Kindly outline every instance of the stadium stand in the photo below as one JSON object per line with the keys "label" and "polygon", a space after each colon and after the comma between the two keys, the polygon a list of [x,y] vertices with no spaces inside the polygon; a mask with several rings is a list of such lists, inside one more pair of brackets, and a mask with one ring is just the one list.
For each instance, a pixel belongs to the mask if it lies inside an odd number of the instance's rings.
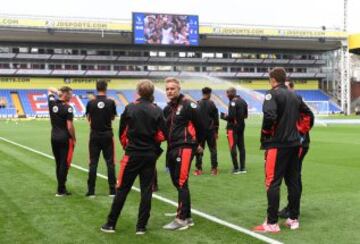
{"label": "stadium stand", "polygon": [[[17,109],[0,109],[0,115],[3,117],[16,115],[20,117],[24,115],[27,117],[48,117],[47,98],[47,91],[43,89],[35,89],[27,90],[21,89],[14,92],[11,90],[7,89],[5,90],[0,90],[0,97],[4,97],[8,101],[9,107],[14,107]],[[315,112],[320,113],[339,113],[341,110],[338,105],[331,100],[331,97],[320,90],[298,90],[297,93],[303,97],[304,101],[308,102]],[[249,106],[250,113],[256,114],[261,113],[261,109],[265,90],[258,90],[238,89],[238,94],[246,100]],[[109,90],[107,95],[116,101],[118,115],[122,112],[125,106],[136,99],[136,93],[135,89],[127,89],[123,90]],[[71,101],[71,104],[74,108],[75,116],[80,117],[85,115],[85,108],[90,96],[94,95],[94,90],[77,89],[73,91],[75,95]],[[228,98],[227,100],[225,89],[217,89],[213,91],[213,99],[221,112],[226,112],[227,110]],[[166,97],[164,91],[157,88],[155,92],[155,101],[160,107],[164,107],[166,104]],[[202,96],[200,89],[184,89],[183,91],[191,100],[200,100]],[[320,102],[328,103],[328,106],[313,107],[315,102],[322,103]]]}
{"label": "stadium stand", "polygon": [[[220,111],[226,111],[228,101],[224,92],[231,84],[239,89],[239,94],[248,102],[251,113],[261,113],[264,89],[268,89],[268,71],[278,65],[285,68],[291,80],[297,81],[296,88],[303,97],[319,113],[337,113],[342,111],[334,101],[341,101],[338,83],[341,79],[340,72],[332,72],[342,67],[339,61],[333,62],[347,36],[344,32],[334,29],[279,27],[199,23],[199,43],[190,48],[173,45],[141,45],[134,42],[136,33],[132,32],[132,22],[128,20],[103,20],[97,23],[84,19],[61,19],[50,17],[38,17],[34,23],[32,16],[5,16],[5,21],[0,22],[0,83],[1,95],[8,103],[6,108],[1,108],[0,113],[1,117],[40,117],[48,115],[46,104],[46,88],[68,85],[74,89],[76,95],[72,101],[76,116],[84,116],[87,100],[93,95],[94,83],[100,77],[109,80],[109,95],[117,102],[119,114],[135,97],[135,80],[146,78],[159,81],[169,76],[175,76],[183,80],[195,80],[183,86],[185,92],[192,100],[199,100],[201,96],[200,89],[207,84],[213,88],[213,98]],[[158,88],[155,93],[155,100],[161,108],[166,104],[164,91]],[[357,48],[358,38],[352,38],[353,47]],[[50,27],[47,23],[61,23]],[[201,78],[211,83],[202,82]]]}

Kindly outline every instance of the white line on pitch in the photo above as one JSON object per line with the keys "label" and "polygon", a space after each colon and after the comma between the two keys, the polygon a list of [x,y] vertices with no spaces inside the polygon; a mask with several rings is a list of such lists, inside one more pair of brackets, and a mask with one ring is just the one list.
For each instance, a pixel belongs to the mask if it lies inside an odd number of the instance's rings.
{"label": "white line on pitch", "polygon": [[[261,240],[267,243],[276,244],[282,244],[282,242],[276,240],[263,235],[257,233],[242,227],[223,220],[219,218],[205,213],[201,211],[195,209],[191,209],[193,214],[204,218],[208,220],[229,228],[250,236],[259,240]],[[42,152],[21,144],[15,142],[0,136],[0,140],[4,141],[11,144],[32,152],[40,155],[45,157],[49,159],[54,159],[54,157],[48,154]],[[177,207],[178,203],[176,202],[161,196],[157,194],[153,194],[153,198],[157,199],[170,205]],[[73,164],[70,166],[84,172],[88,172],[88,170],[76,164]],[[97,176],[100,178],[106,179],[108,178],[104,175],[97,173]],[[132,187],[133,190],[140,192],[140,189],[136,187]]]}

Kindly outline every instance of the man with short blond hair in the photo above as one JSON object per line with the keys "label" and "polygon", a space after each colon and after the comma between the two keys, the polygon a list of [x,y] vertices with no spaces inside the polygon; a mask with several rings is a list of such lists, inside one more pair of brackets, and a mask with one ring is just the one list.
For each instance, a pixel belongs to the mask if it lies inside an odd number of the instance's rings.
{"label": "man with short blond hair", "polygon": [[138,174],[140,179],[141,199],[139,208],[138,221],[136,227],[136,234],[140,235],[145,234],[151,208],[152,188],[154,180],[155,168],[156,162],[159,156],[159,144],[166,139],[166,128],[162,110],[153,103],[154,84],[149,80],[141,80],[137,86],[137,92],[140,98],[126,106],[120,121],[119,135],[121,143],[125,153],[121,161],[117,184],[117,191],[106,223],[100,228],[104,232],[111,233],[115,232],[115,227],[119,216],[123,208],[127,196]]}
{"label": "man with short blond hair", "polygon": [[183,94],[180,91],[181,89],[179,80],[173,77],[165,78],[166,86],[166,94],[169,101],[168,105],[164,109],[164,113],[166,120],[167,127],[169,132],[168,137],[167,164],[168,165],[172,181],[178,192],[178,206],[177,215],[174,221],[162,227],[169,230],[186,229],[194,224],[191,217],[191,205],[189,188],[188,183],[189,171],[191,166],[191,162],[194,156],[195,152],[202,153],[203,149],[199,144],[204,139],[203,127],[198,109],[197,104],[185,98]]}
{"label": "man with short blond hair", "polygon": [[180,88],[180,80],[174,77],[168,77],[165,79],[165,83],[174,83],[178,85]]}

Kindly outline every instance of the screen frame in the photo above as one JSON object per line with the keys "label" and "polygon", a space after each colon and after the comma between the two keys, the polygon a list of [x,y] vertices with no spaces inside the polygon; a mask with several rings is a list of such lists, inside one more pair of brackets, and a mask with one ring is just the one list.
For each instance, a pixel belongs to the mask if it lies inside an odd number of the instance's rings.
{"label": "screen frame", "polygon": [[[164,13],[144,12],[132,12],[132,44],[137,46],[156,47],[199,47],[201,38],[200,37],[200,19],[199,15],[191,14],[184,14]],[[158,15],[164,15],[183,16],[196,16],[198,21],[197,28],[197,37],[198,35],[197,42],[199,44],[195,45],[186,45],[166,44],[149,44],[147,43],[143,44],[135,43],[135,21],[134,21],[136,13],[137,14],[151,15],[149,14]]]}

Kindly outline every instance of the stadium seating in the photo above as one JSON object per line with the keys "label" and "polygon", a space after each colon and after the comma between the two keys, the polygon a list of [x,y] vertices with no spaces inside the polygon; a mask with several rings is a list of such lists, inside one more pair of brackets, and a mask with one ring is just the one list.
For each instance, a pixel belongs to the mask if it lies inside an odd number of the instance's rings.
{"label": "stadium seating", "polygon": [[[40,89],[36,89],[32,90],[16,90],[20,100],[23,111],[27,117],[44,117],[48,116],[47,99],[46,90]],[[339,113],[341,110],[338,105],[333,102],[330,97],[320,90],[299,90],[298,94],[302,96],[305,101],[318,113]],[[257,114],[261,113],[264,91],[265,90],[252,90],[243,89],[238,90],[238,94],[246,100],[249,106],[249,112]],[[117,105],[117,112],[120,114],[128,103],[134,101],[136,97],[136,93],[134,89],[127,89],[123,90],[109,90],[108,96],[114,99]],[[74,107],[75,115],[79,117],[84,116],[85,112],[85,107],[89,99],[88,95],[94,95],[94,90],[74,90],[75,95],[71,101],[72,106]],[[19,109],[15,109],[14,103],[11,96],[11,90],[0,90],[0,97],[5,98],[8,104],[7,109],[0,109],[0,117],[14,117]],[[225,90],[216,89],[213,93],[213,98],[220,112],[226,112],[227,108],[228,100],[226,96]],[[166,104],[166,99],[165,92],[157,88],[154,95],[155,101],[160,107],[164,107]],[[201,91],[193,89],[186,89],[182,91],[191,99],[196,101],[201,99]],[[328,106],[313,106],[317,103],[324,103]]]}
{"label": "stadium seating", "polygon": [[5,99],[6,103],[6,108],[0,108],[0,118],[15,117],[16,115],[16,110],[12,102],[10,90],[0,90],[0,98]]}

